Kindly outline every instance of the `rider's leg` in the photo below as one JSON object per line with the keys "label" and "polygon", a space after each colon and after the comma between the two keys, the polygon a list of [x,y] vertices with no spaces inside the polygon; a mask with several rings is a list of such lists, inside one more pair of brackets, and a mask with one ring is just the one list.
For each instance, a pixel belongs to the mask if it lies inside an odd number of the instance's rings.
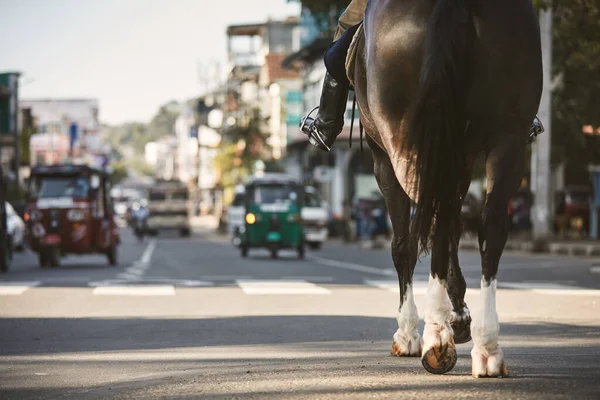
{"label": "rider's leg", "polygon": [[[301,130],[309,136],[310,143],[316,147],[329,152],[331,146],[343,128],[344,122],[344,118],[349,88],[347,82],[338,82],[328,73],[326,73],[323,86],[319,108],[316,118],[305,117],[301,122]],[[358,24],[363,18],[367,3],[367,0],[353,0],[341,16],[334,37],[334,42],[338,40],[344,33],[349,28]]]}

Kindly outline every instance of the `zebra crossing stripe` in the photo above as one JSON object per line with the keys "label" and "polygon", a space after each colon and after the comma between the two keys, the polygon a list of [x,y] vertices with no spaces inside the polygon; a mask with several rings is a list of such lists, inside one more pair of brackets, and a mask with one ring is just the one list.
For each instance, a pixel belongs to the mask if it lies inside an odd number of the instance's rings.
{"label": "zebra crossing stripe", "polygon": [[[386,280],[368,280],[363,281],[368,285],[377,287],[381,289],[389,291],[393,293],[399,294],[399,285],[398,281]],[[413,284],[413,293],[416,295],[422,295],[426,294],[427,288],[427,281],[414,281]]]}
{"label": "zebra crossing stripe", "polygon": [[115,285],[113,286],[99,286],[93,289],[93,295],[116,296],[171,296],[175,295],[175,289],[173,285]]}
{"label": "zebra crossing stripe", "polygon": [[321,294],[331,294],[330,290],[312,283],[302,280],[293,280],[288,281],[280,280],[236,280],[236,282],[246,295],[288,295]]}
{"label": "zebra crossing stripe", "polygon": [[0,282],[0,295],[21,295],[30,288],[40,285],[40,281],[34,281],[32,282]]}

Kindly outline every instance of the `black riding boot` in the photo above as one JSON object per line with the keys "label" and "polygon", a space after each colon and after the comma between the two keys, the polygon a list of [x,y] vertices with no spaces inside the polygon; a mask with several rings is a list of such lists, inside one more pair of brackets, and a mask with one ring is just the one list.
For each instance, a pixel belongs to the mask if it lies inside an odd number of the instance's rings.
{"label": "black riding boot", "polygon": [[344,125],[344,119],[349,89],[347,83],[339,83],[328,73],[326,73],[317,115],[314,119],[310,117],[310,113],[300,121],[300,130],[309,137],[309,142],[314,146],[325,151],[329,151],[336,138],[342,130]]}

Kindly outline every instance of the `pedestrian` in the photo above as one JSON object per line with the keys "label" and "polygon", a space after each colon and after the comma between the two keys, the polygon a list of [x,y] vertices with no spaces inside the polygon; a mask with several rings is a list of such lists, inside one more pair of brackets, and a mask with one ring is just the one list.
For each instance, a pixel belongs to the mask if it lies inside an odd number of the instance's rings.
{"label": "pedestrian", "polygon": [[342,218],[342,233],[344,242],[348,243],[351,239],[351,234],[352,212],[352,206],[350,200],[346,199],[343,203]]}

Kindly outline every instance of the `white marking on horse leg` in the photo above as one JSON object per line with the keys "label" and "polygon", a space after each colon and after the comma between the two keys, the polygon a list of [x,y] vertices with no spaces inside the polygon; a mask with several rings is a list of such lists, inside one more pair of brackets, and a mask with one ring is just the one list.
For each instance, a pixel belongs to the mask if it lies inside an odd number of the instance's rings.
{"label": "white marking on horse leg", "polygon": [[422,347],[422,341],[418,331],[418,326],[419,318],[417,308],[414,299],[412,284],[408,284],[406,290],[406,294],[401,307],[397,314],[398,329],[393,337],[394,341],[392,349],[392,354],[402,356],[414,356],[419,355]]}
{"label": "white marking on horse leg", "polygon": [[498,343],[499,331],[499,324],[498,315],[496,309],[496,300],[497,280],[493,278],[489,284],[482,277],[481,286],[481,307],[480,312],[473,316],[471,328],[474,346],[471,352],[472,360],[472,374],[476,377],[481,377],[490,376],[494,377],[508,375],[505,367],[503,353]]}
{"label": "white marking on horse leg", "polygon": [[453,332],[449,322],[451,317],[452,305],[445,286],[438,278],[430,276],[429,281],[426,304],[425,325],[423,336],[423,355],[431,348],[439,345],[443,346],[452,341],[453,345]]}

